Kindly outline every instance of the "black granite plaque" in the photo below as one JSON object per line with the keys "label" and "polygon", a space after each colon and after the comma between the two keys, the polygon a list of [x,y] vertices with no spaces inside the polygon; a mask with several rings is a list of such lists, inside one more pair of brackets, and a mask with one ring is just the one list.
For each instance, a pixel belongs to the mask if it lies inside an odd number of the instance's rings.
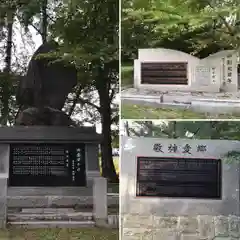
{"label": "black granite plaque", "polygon": [[187,70],[189,65],[185,62],[144,62],[142,63],[141,64],[141,83],[144,84],[152,84],[183,85],[187,85],[188,83],[188,74]]}
{"label": "black granite plaque", "polygon": [[84,144],[10,144],[10,168],[9,185],[12,186],[86,186],[85,160],[85,148]]}
{"label": "black granite plaque", "polygon": [[138,157],[137,162],[137,190],[136,195],[139,196],[171,197],[182,198],[200,198],[221,199],[221,160],[217,159],[204,159],[182,158],[164,158],[142,157]]}

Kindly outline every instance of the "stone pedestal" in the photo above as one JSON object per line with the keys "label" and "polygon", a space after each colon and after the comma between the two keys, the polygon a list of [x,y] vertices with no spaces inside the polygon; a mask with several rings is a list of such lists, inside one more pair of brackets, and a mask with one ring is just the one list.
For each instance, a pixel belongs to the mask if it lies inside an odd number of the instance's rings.
{"label": "stone pedestal", "polygon": [[107,224],[108,209],[107,208],[107,179],[100,177],[101,178],[96,178],[94,179],[93,192],[94,213],[96,224],[98,226],[106,226]]}

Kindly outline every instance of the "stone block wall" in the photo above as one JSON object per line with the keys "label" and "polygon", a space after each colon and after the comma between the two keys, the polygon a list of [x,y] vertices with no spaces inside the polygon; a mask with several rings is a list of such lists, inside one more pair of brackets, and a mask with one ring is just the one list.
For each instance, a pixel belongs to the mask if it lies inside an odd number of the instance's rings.
{"label": "stone block wall", "polygon": [[123,240],[240,240],[240,217],[234,216],[219,216],[199,215],[194,217],[192,216],[169,216],[163,217],[151,215],[147,216],[127,214],[121,217],[121,232]]}

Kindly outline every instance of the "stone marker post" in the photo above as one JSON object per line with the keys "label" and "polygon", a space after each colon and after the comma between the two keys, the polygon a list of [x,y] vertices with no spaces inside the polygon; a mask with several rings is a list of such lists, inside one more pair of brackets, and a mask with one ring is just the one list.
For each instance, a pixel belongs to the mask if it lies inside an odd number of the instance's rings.
{"label": "stone marker post", "polygon": [[94,214],[97,227],[98,226],[107,226],[108,209],[107,208],[107,179],[102,177],[97,177],[99,178],[94,178],[93,193],[93,202]]}
{"label": "stone marker post", "polygon": [[8,178],[7,174],[1,173],[0,174],[0,229],[5,228],[6,228],[7,212],[7,182]]}

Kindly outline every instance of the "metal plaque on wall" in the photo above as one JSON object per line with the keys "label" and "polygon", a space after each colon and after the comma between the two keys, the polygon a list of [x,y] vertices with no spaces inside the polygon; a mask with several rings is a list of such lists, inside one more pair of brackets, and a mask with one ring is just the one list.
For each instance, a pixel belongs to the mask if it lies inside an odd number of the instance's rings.
{"label": "metal plaque on wall", "polygon": [[85,157],[85,144],[50,144],[44,143],[46,144],[10,144],[10,164],[9,185],[12,186],[86,186]]}
{"label": "metal plaque on wall", "polygon": [[221,176],[221,160],[217,159],[177,158],[164,158],[142,157],[138,157],[137,162],[137,188],[136,196],[163,197],[190,198],[221,199],[221,189],[222,185]]}
{"label": "metal plaque on wall", "polygon": [[188,64],[185,62],[142,62],[141,65],[141,83],[144,84],[159,84],[184,85],[188,85]]}

